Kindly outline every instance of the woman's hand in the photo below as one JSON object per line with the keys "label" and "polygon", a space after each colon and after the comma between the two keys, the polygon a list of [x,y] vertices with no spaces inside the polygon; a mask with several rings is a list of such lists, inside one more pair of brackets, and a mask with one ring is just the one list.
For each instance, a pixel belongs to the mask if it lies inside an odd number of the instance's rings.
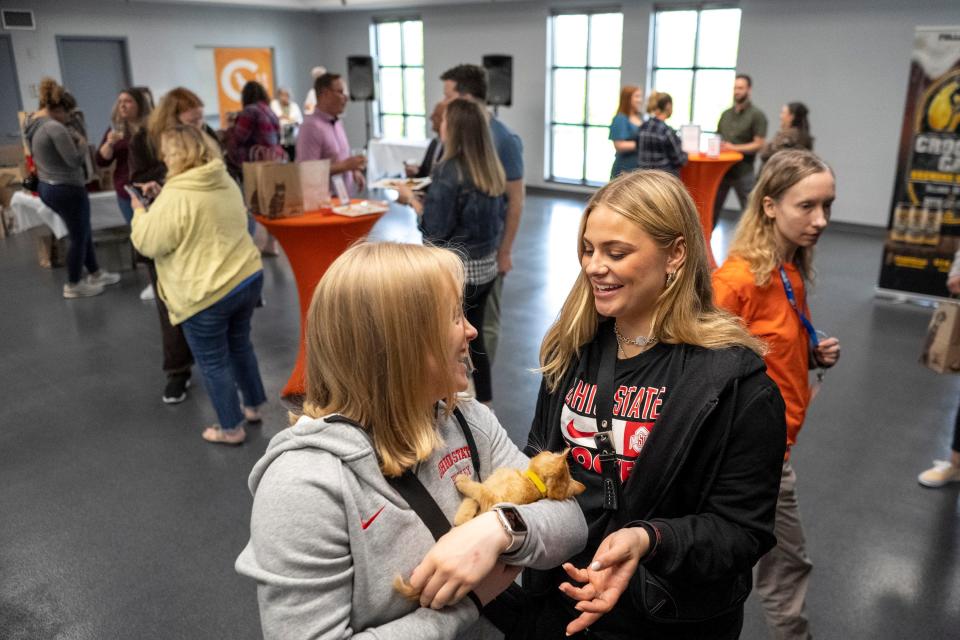
{"label": "woman's hand", "polygon": [[420,601],[421,606],[438,609],[457,602],[481,583],[494,568],[500,555],[509,545],[510,539],[494,513],[487,512],[462,525],[454,528],[440,538],[413,572],[410,581],[412,587],[421,592]]}
{"label": "woman's hand", "polygon": [[132,183],[137,187],[149,198],[156,198],[160,193],[162,189],[161,185],[156,181],[149,181],[144,183]]}
{"label": "woman's hand", "polygon": [[835,337],[830,337],[819,342],[818,346],[814,350],[814,358],[818,365],[827,368],[834,366],[839,359],[840,351],[840,345],[839,340]]}
{"label": "woman's hand", "polygon": [[396,201],[399,204],[410,204],[414,198],[414,192],[410,187],[404,184],[400,184],[395,187],[398,193]]}
{"label": "woman's hand", "polygon": [[956,275],[948,278],[947,283],[947,288],[949,292],[956,295],[960,293],[960,275]]}
{"label": "woman's hand", "polygon": [[124,138],[124,132],[115,130],[111,130],[107,133],[106,140],[106,144],[113,146]]}
{"label": "woman's hand", "polygon": [[134,193],[130,193],[131,206],[134,211],[141,210],[146,210],[146,208],[140,200]]}
{"label": "woman's hand", "polygon": [[613,608],[627,587],[638,566],[639,560],[648,552],[650,541],[646,530],[640,527],[630,527],[613,532],[600,544],[591,564],[587,569],[579,569],[567,562],[562,567],[574,581],[586,584],[579,588],[567,582],[560,585],[560,591],[578,602],[575,607],[582,614],[567,626],[566,633],[572,635],[584,630]]}

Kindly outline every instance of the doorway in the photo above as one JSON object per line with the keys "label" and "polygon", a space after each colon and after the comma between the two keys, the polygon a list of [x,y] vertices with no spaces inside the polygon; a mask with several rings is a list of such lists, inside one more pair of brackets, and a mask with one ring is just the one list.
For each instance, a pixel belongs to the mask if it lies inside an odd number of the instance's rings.
{"label": "doorway", "polygon": [[17,74],[12,42],[10,35],[0,35],[0,87],[6,87],[11,89],[0,92],[0,146],[20,145],[20,133],[18,119],[18,113],[23,107],[20,95],[20,87]]}
{"label": "doorway", "polygon": [[75,97],[84,116],[90,144],[97,145],[110,124],[110,115],[119,92],[131,85],[126,38],[56,36],[63,84]]}

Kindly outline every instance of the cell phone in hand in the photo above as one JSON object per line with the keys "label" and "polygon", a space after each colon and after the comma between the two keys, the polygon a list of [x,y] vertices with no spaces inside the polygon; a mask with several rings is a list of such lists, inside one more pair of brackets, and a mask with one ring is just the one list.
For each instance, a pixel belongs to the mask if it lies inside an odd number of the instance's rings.
{"label": "cell phone in hand", "polygon": [[152,202],[152,198],[148,196],[139,188],[130,184],[124,185],[125,191],[132,197],[138,199],[144,206],[148,206]]}

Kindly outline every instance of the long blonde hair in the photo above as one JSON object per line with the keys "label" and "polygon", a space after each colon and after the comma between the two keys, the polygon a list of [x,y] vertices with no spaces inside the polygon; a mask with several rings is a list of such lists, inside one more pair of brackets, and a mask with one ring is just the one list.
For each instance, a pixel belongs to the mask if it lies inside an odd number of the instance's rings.
{"label": "long blonde hair", "polygon": [[167,177],[169,178],[221,158],[219,147],[208,135],[192,126],[179,124],[164,131],[161,137],[161,156],[164,163],[167,167]]}
{"label": "long blonde hair", "polygon": [[446,122],[446,138],[444,142],[444,150],[443,161],[458,160],[462,168],[466,169],[475,187],[480,191],[491,196],[498,196],[504,194],[506,189],[506,180],[504,170],[495,151],[486,114],[481,106],[470,100],[459,98],[453,100],[446,105],[444,117]]}
{"label": "long blonde hair", "polygon": [[[384,475],[397,476],[427,458],[440,443],[435,421],[436,366],[450,360],[448,338],[453,317],[461,309],[464,272],[460,259],[448,250],[411,244],[362,242],[351,247],[334,261],[316,287],[307,316],[306,337],[306,395],[303,413],[315,418],[337,412],[358,422],[370,432]],[[445,407],[449,413],[456,403],[456,381],[451,377],[445,381]]]}
{"label": "long blonde hair", "polygon": [[[741,345],[763,356],[765,346],[746,331],[738,319],[714,306],[705,242],[693,201],[679,179],[662,171],[638,170],[620,176],[597,191],[588,203],[580,223],[577,251],[582,262],[584,250],[583,238],[590,213],[602,205],[637,225],[665,251],[679,238],[683,238],[686,248],[685,257],[672,282],[657,299],[652,332],[661,342],[696,345],[712,349]],[[540,352],[540,368],[551,390],[555,390],[582,347],[594,339],[601,317],[596,309],[592,285],[582,269],[556,320],[545,335]]]}
{"label": "long blonde hair", "polygon": [[164,131],[180,124],[178,117],[181,113],[198,107],[202,107],[203,103],[197,95],[188,89],[181,87],[176,87],[162,97],[156,109],[150,114],[147,125],[148,138],[155,149],[160,149],[161,137]]}
{"label": "long blonde hair", "polygon": [[[736,228],[729,254],[740,257],[748,263],[755,278],[756,286],[762,287],[768,284],[773,273],[781,263],[782,252],[775,230],[775,220],[764,213],[764,199],[768,197],[777,202],[781,200],[787,190],[805,178],[816,173],[827,172],[833,175],[832,169],[821,159],[810,151],[803,149],[777,151],[764,165],[756,185],[750,194],[747,205]],[[794,262],[805,281],[813,280],[813,247],[798,247],[794,256]]]}

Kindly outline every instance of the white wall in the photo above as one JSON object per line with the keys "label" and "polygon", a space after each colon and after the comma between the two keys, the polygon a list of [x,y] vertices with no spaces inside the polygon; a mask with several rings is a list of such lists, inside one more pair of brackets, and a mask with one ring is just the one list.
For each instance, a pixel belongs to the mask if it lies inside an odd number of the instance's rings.
{"label": "white wall", "polygon": [[[914,25],[960,24],[960,10],[954,0],[926,0],[922,3],[893,0],[741,0],[743,10],[738,68],[752,75],[755,84],[754,101],[768,116],[771,134],[776,131],[778,110],[783,103],[800,99],[810,107],[817,151],[835,168],[838,176],[838,200],[834,210],[834,220],[878,226],[886,224],[895,171],[896,147],[900,131]],[[523,138],[527,183],[547,187],[544,175],[546,68],[546,23],[552,9],[564,7],[612,6],[601,0],[597,2],[531,2],[506,5],[427,7],[405,13],[424,18],[428,105],[440,95],[439,73],[459,62],[479,63],[484,53],[506,53],[514,56],[514,107],[501,109],[501,118]],[[362,12],[330,15],[324,27],[321,46],[324,63],[333,69],[345,69],[345,56],[362,52],[372,18],[398,12]],[[624,14],[623,82],[645,84],[653,1],[622,2]],[[352,141],[363,137],[363,120],[359,105],[352,105],[345,122]]]}
{"label": "white wall", "polygon": [[834,211],[834,220],[880,226],[886,226],[895,178],[897,148],[901,128],[915,26],[960,25],[960,4],[955,0],[926,0],[919,2],[896,0],[806,0],[802,3],[770,0],[742,0],[743,15],[738,67],[754,77],[754,102],[765,111],[773,129],[781,105],[792,100],[804,101],[810,109],[816,151],[833,167],[837,175],[838,196]]}
{"label": "white wall", "polygon": [[[117,0],[38,1],[25,3],[4,0],[0,6],[34,6],[39,27],[37,32],[12,32],[24,105],[36,104],[26,87],[44,74],[60,75],[54,35],[124,35],[129,38],[133,81],[152,86],[158,94],[178,84],[191,86],[197,73],[193,49],[198,45],[274,46],[277,83],[292,85],[299,101],[310,84],[309,69],[317,63],[344,73],[347,55],[369,54],[369,26],[374,17],[419,16],[424,20],[428,109],[440,94],[439,73],[460,62],[479,63],[484,53],[502,53],[514,56],[514,106],[500,110],[501,118],[523,138],[527,183],[547,187],[544,175],[547,19],[554,8],[616,6],[607,0],[567,0],[431,7],[403,11],[311,13],[128,3]],[[955,0],[925,0],[921,3],[898,0],[744,0],[738,68],[754,76],[754,101],[767,115],[773,133],[781,104],[798,99],[810,106],[817,151],[834,166],[839,178],[834,220],[885,226],[892,189],[914,25],[960,24],[960,10]],[[623,82],[645,84],[652,0],[624,2]],[[364,137],[364,119],[361,104],[351,103],[344,119],[349,137],[357,145]]]}
{"label": "white wall", "polygon": [[[311,83],[309,71],[315,63],[317,47],[316,31],[328,18],[315,13],[228,8],[215,8],[185,5],[130,3],[119,0],[35,0],[24,2],[12,0],[0,2],[3,8],[28,8],[34,10],[37,31],[11,31],[22,102],[26,109],[36,108],[37,98],[33,88],[45,74],[60,80],[60,69],[55,36],[119,36],[128,38],[128,52],[133,84],[150,86],[156,98],[179,84],[194,89],[213,79],[201,76],[196,61],[195,46],[234,46],[273,47],[275,80],[280,85],[292,85],[301,100]],[[208,112],[217,112],[217,105],[207,105]]]}

